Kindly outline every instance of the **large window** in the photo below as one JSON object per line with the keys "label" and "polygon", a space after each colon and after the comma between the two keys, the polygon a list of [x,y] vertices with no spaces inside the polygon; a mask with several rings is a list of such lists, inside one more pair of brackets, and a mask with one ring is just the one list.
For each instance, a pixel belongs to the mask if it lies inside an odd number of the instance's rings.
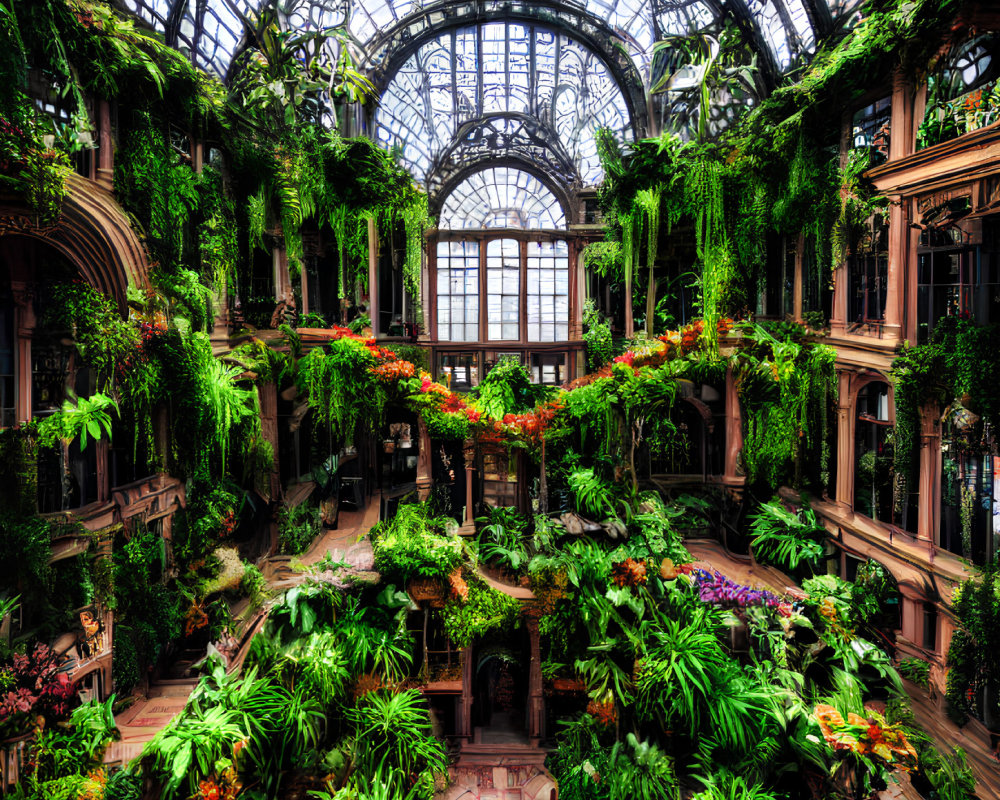
{"label": "large window", "polygon": [[973,219],[943,228],[929,228],[921,234],[921,246],[918,251],[918,341],[924,342],[928,340],[937,322],[945,317],[956,316],[973,319],[980,324],[989,324],[1000,321],[1000,218],[988,218],[984,220]]}
{"label": "large window", "polygon": [[[543,343],[568,341],[570,334],[569,247],[565,239],[526,242],[500,237],[485,241],[447,241],[438,243],[437,284],[437,337],[439,341],[464,342],[477,341]],[[480,293],[485,293],[485,338],[481,339],[479,323]],[[485,281],[480,281],[481,267],[485,274]]]}
{"label": "large window", "polygon": [[455,241],[451,242],[439,242],[437,255],[437,338],[444,341],[477,341],[479,337],[479,243],[475,241]]}
{"label": "large window", "polygon": [[566,341],[569,337],[568,327],[569,317],[569,280],[568,247],[565,240],[533,242],[527,244],[527,302],[528,342],[547,342]]}
{"label": "large window", "polygon": [[539,25],[497,21],[445,31],[425,39],[387,83],[376,115],[375,140],[387,149],[399,147],[401,161],[422,184],[454,157],[462,159],[463,143],[473,128],[489,120],[532,119],[531,127],[516,136],[505,124],[493,129],[491,158],[499,159],[515,155],[543,169],[547,166],[535,145],[552,154],[585,185],[596,185],[603,178],[594,130],[602,127],[611,129],[622,142],[632,138],[631,118],[626,100],[605,59],[571,34]]}
{"label": "large window", "polygon": [[891,120],[891,97],[885,97],[855,112],[852,126],[853,148],[869,151],[872,165],[880,164],[888,158],[890,140]]}
{"label": "large window", "polygon": [[488,337],[489,341],[519,340],[520,336],[519,325],[521,255],[518,241],[511,239],[495,239],[487,243],[487,305]]}
{"label": "large window", "polygon": [[884,320],[888,277],[888,225],[877,215],[872,220],[860,242],[855,245],[854,251],[848,259],[848,322],[850,326],[857,327],[872,323],[879,323]]}

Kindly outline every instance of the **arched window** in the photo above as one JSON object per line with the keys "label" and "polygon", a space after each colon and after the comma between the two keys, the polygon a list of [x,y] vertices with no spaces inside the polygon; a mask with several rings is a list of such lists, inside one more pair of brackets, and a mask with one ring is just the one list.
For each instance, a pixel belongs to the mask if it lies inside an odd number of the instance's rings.
{"label": "arched window", "polygon": [[494,167],[479,171],[468,177],[447,196],[440,214],[439,229],[469,229],[502,228],[559,230],[566,228],[566,219],[560,204],[554,193],[532,174],[511,167]]}
{"label": "arched window", "polygon": [[926,113],[918,132],[917,147],[925,147],[949,140],[995,122],[1000,111],[1000,33],[984,33],[955,48],[944,61],[940,69],[928,77]]}

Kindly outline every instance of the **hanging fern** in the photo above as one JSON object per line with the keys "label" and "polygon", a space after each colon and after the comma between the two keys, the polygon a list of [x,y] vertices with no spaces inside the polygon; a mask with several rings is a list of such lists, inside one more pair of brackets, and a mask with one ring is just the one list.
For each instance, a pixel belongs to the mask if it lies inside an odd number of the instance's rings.
{"label": "hanging fern", "polygon": [[400,214],[404,225],[406,242],[405,258],[403,268],[404,283],[418,310],[420,309],[420,296],[423,244],[424,232],[429,223],[429,215],[426,195],[420,194],[413,201],[401,209]]}

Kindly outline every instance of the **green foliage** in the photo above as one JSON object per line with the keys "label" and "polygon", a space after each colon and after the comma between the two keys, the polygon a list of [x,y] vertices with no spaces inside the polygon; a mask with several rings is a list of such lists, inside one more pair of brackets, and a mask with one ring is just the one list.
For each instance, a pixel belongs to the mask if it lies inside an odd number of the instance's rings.
{"label": "green foliage", "polygon": [[[582,513],[596,519],[612,518],[618,516],[618,512],[621,507],[615,495],[613,487],[591,469],[577,470],[569,476],[569,484],[575,496],[577,509]],[[625,510],[628,516],[628,510],[626,505]]]}
{"label": "green foliage", "polygon": [[75,525],[61,525],[57,522],[32,515],[20,515],[8,513],[0,515],[0,586],[14,588],[26,596],[30,594],[39,599],[52,588],[52,570],[49,563],[52,540],[63,533],[79,532],[79,527]]}
{"label": "green foliage", "polygon": [[[953,636],[947,657],[947,698],[955,714],[962,718],[969,715],[982,719],[987,710],[981,706],[981,688],[1000,685],[1000,584],[998,565],[994,562],[982,569],[981,574],[966,581],[957,588],[952,603],[959,625]],[[998,709],[990,709],[994,714]]]}
{"label": "green foliage", "polygon": [[479,384],[477,407],[485,417],[495,420],[501,420],[508,414],[522,413],[533,408],[540,397],[539,387],[531,382],[531,378],[527,370],[517,357],[502,357]]}
{"label": "green foliage", "polygon": [[[89,771],[101,765],[106,747],[120,737],[112,711],[114,700],[114,695],[104,702],[91,701],[78,706],[62,725],[48,727],[40,732],[31,748],[35,769],[30,782],[41,784],[51,780]],[[39,792],[39,797],[46,797],[45,792]]]}
{"label": "green foliage", "polygon": [[914,658],[906,658],[899,662],[897,669],[901,676],[920,686],[925,689],[930,689],[930,664],[922,659]]}
{"label": "green foliage", "polygon": [[111,438],[113,423],[108,409],[112,408],[118,413],[118,406],[114,399],[101,393],[96,393],[87,398],[77,398],[70,393],[70,399],[65,399],[60,411],[43,419],[37,427],[39,445],[43,447],[53,447],[62,442],[70,443],[79,439],[81,452],[86,448],[88,436],[96,442],[105,437]]}
{"label": "green foliage", "polygon": [[521,609],[520,603],[514,598],[490,586],[478,577],[472,577],[467,580],[468,596],[451,598],[441,612],[441,620],[444,631],[455,646],[459,649],[463,649],[492,631],[510,629],[519,623]]}
{"label": "green foliage", "polygon": [[284,506],[278,511],[279,552],[288,555],[298,555],[307,550],[320,532],[320,513],[318,507],[303,503],[297,506]]}
{"label": "green foliage", "polygon": [[376,567],[387,579],[403,584],[415,577],[444,579],[461,565],[463,554],[462,541],[455,535],[446,535],[443,531],[448,520],[431,518],[425,504],[414,503],[400,505],[393,520],[378,523],[370,532]]}
{"label": "green foliage", "polygon": [[230,755],[234,744],[243,738],[244,732],[240,725],[241,717],[237,710],[219,705],[203,710],[200,703],[191,702],[183,714],[174,717],[168,725],[159,731],[143,750],[143,757],[150,760],[149,773],[163,785],[163,800],[189,797],[197,791],[198,779],[209,776],[217,762]]}
{"label": "green foliage", "polygon": [[243,561],[244,571],[240,582],[240,591],[250,600],[251,606],[258,607],[270,596],[269,584],[260,569],[254,563]]}
{"label": "green foliage", "polygon": [[0,493],[0,515],[9,514],[16,516],[29,515],[37,509],[38,458],[37,440],[31,430],[26,426],[4,428],[0,433],[0,485],[8,487],[8,491]]}
{"label": "green foliage", "polygon": [[117,626],[113,640],[112,665],[112,677],[115,690],[119,695],[128,696],[138,684],[141,678],[138,653],[134,642],[126,626]]}
{"label": "green foliage", "polygon": [[476,522],[482,524],[477,537],[478,551],[480,556],[489,561],[498,561],[516,572],[527,565],[529,554],[524,539],[527,522],[513,507],[495,507],[487,506],[485,517],[477,518]]}
{"label": "green foliage", "polygon": [[[186,246],[185,230],[201,203],[198,188],[199,178],[188,164],[183,163],[177,150],[171,145],[169,127],[166,121],[145,110],[137,110],[132,113],[121,115],[122,125],[121,139],[115,164],[115,190],[124,207],[132,213],[144,231],[153,261],[165,277],[164,286],[185,266],[193,262],[193,255]],[[198,318],[203,321],[204,311]]]}
{"label": "green foliage", "polygon": [[615,349],[610,324],[596,308],[592,299],[588,298],[585,302],[583,311],[584,339],[587,349],[587,367],[590,372],[595,372],[609,362],[615,354]]}
{"label": "green foliage", "polygon": [[[957,400],[982,419],[979,424],[1000,425],[1000,402],[989,378],[1000,365],[1000,326],[977,326],[974,322],[951,316],[937,321],[929,342],[903,350],[893,363],[892,374],[895,387],[894,398],[895,406],[894,469],[897,476],[901,476],[901,487],[912,483],[916,476],[921,407],[931,403],[939,408]],[[967,437],[974,444],[981,429],[978,425]],[[898,490],[896,498],[897,509],[901,505],[904,493]]]}
{"label": "green foliage", "polygon": [[[355,727],[356,748],[354,756],[359,773],[364,776],[376,776],[392,788],[394,798],[400,796],[415,777],[425,773],[445,772],[447,765],[443,744],[432,736],[429,716],[419,692],[413,689],[397,693],[376,691],[369,693],[347,716]],[[423,799],[428,800],[433,793],[433,784]]]}
{"label": "green foliage", "polygon": [[298,362],[297,384],[306,392],[310,407],[316,414],[319,422],[327,427],[334,442],[351,443],[360,424],[364,430],[376,430],[380,426],[386,391],[370,372],[376,362],[370,350],[361,341],[345,337],[330,343],[326,348],[316,348]]}
{"label": "green foliage", "polygon": [[[776,330],[774,336],[759,324],[748,327],[746,335],[752,346],[741,350],[735,358],[736,387],[745,415],[745,437],[741,458],[750,482],[761,482],[773,490],[783,484],[802,485],[808,478],[822,486],[829,480],[830,405],[835,389],[833,364],[835,352],[826,345],[797,341],[802,329]],[[805,473],[811,464],[813,475]]]}
{"label": "green foliage", "polygon": [[114,603],[116,614],[115,639],[130,637],[133,648],[125,643],[116,655],[123,661],[118,667],[118,674],[122,679],[122,684],[115,687],[123,693],[129,690],[128,681],[132,680],[132,648],[136,651],[137,670],[156,662],[163,648],[171,641],[179,637],[181,632],[180,598],[177,593],[170,591],[161,581],[165,557],[164,543],[154,530],[138,524],[128,536],[124,531],[119,533],[113,553],[114,567]]}
{"label": "green foliage", "polygon": [[813,510],[808,506],[804,506],[795,511],[790,511],[777,499],[759,505],[757,513],[750,518],[752,539],[751,543],[755,557],[762,562],[774,565],[789,573],[797,573],[803,565],[810,573],[815,573],[825,549],[826,531],[817,521]]}

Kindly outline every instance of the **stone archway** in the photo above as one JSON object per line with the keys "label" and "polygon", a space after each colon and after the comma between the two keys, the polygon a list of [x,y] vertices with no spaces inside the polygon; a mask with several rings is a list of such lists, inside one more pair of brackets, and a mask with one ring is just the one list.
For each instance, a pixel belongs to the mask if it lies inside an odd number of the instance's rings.
{"label": "stone archway", "polygon": [[115,300],[124,315],[127,310],[126,291],[128,287],[149,288],[148,272],[149,260],[142,242],[131,226],[127,215],[109,191],[92,181],[71,173],[67,179],[67,192],[59,221],[47,226],[39,225],[37,216],[12,197],[0,198],[0,236],[15,235],[43,242],[56,250],[79,271],[82,278]]}

